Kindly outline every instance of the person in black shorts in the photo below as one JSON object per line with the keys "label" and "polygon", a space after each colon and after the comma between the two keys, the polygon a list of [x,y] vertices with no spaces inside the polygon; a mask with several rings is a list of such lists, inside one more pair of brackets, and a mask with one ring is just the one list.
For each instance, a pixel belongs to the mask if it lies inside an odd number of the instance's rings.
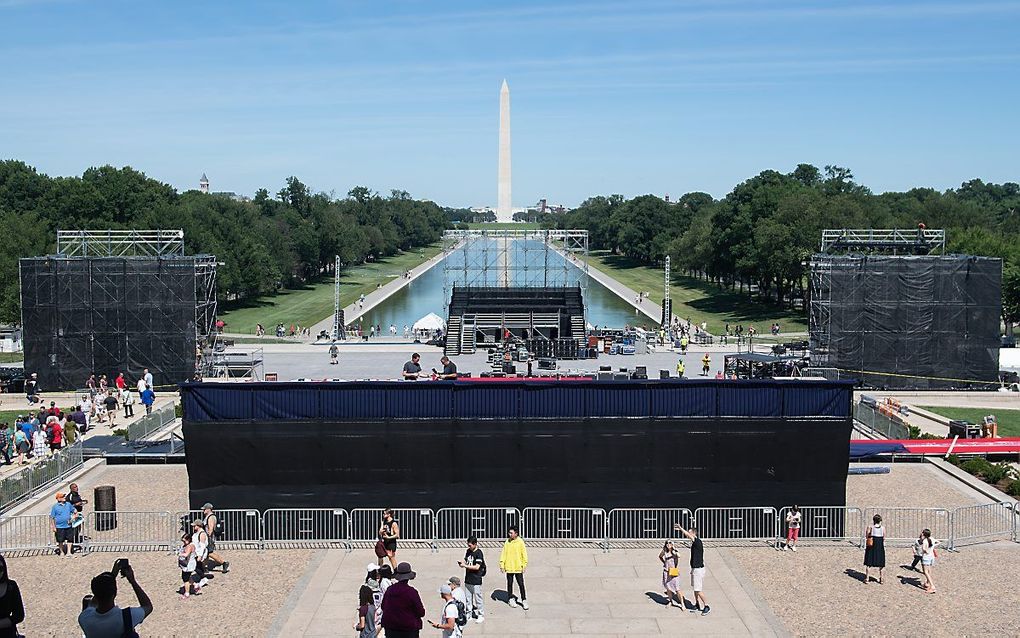
{"label": "person in black shorts", "polygon": [[[379,532],[379,537],[383,544],[383,548],[386,556],[394,569],[396,568],[396,562],[395,557],[397,549],[397,541],[400,535],[400,530],[398,521],[394,518],[392,508],[386,508],[383,513],[383,517]],[[380,557],[380,564],[382,564],[382,557]]]}
{"label": "person in black shorts", "polygon": [[213,506],[210,502],[203,505],[203,525],[208,536],[208,560],[212,562],[216,565],[222,566],[222,573],[229,573],[229,561],[225,561],[221,556],[216,553],[216,532],[219,522],[218,516],[213,511]]}

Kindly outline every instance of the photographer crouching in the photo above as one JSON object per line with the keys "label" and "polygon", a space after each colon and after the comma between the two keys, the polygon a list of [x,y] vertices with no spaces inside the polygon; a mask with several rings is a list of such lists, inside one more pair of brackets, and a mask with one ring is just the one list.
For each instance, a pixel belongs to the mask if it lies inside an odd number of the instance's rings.
{"label": "photographer crouching", "polygon": [[[137,636],[134,627],[140,624],[154,610],[151,600],[138,583],[127,558],[120,558],[114,564],[112,571],[102,573],[92,579],[91,584],[92,595],[83,598],[83,609],[78,618],[78,622],[86,638],[120,638],[124,636]],[[117,592],[117,575],[125,578],[132,588],[140,606],[120,609],[115,603]]]}

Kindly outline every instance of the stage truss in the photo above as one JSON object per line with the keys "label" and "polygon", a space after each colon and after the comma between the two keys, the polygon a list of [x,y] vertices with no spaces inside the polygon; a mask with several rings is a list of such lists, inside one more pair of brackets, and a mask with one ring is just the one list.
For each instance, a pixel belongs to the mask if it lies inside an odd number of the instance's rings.
{"label": "stage truss", "polygon": [[588,284],[588,231],[584,230],[449,230],[443,235],[444,311],[449,307],[453,287],[580,287],[585,301]]}

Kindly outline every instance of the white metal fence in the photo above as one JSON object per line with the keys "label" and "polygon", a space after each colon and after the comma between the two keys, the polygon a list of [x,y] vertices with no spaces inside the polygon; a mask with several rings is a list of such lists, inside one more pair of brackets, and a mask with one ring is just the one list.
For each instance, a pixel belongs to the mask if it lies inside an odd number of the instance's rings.
{"label": "white metal fence", "polygon": [[82,443],[78,442],[73,445],[61,449],[49,457],[33,461],[31,465],[17,473],[0,480],[0,511],[5,510],[12,506],[45,490],[83,465]]}
{"label": "white metal fence", "polygon": [[619,508],[611,510],[608,514],[607,542],[619,541],[624,542],[653,541],[661,541],[668,538],[675,538],[680,535],[674,528],[678,524],[685,529],[690,529],[694,519],[692,512],[685,508]]}
{"label": "white metal fence", "polygon": [[[857,507],[841,506],[799,506],[801,519],[798,543],[817,541],[846,542],[861,545],[864,537],[863,510]],[[778,513],[778,538],[786,539],[788,530],[787,515],[792,511],[792,507],[784,507]]]}
{"label": "white metal fence", "polygon": [[949,548],[953,549],[959,546],[968,545],[997,540],[1017,540],[1017,503],[993,503],[957,508],[952,513],[952,531]]}
{"label": "white metal fence", "polygon": [[[518,525],[524,539],[557,545],[596,544],[607,551],[614,543],[655,543],[678,536],[673,525],[696,526],[705,542],[712,545],[771,543],[785,537],[788,506],[779,510],[769,507],[703,508],[693,512],[683,508],[623,508],[606,511],[599,508],[498,508],[394,509],[394,514],[401,527],[401,541],[437,546],[437,542],[462,542],[471,534],[483,541],[503,540],[510,525]],[[927,528],[950,549],[992,540],[1017,540],[1019,511],[1016,503],[998,503],[957,508],[860,508],[849,506],[802,506],[800,541],[863,544],[866,528],[875,513],[883,515],[887,544],[893,547],[911,545],[921,529]],[[317,545],[351,547],[376,542],[383,509],[304,508],[259,510],[247,509],[215,511],[223,526],[216,548],[239,549]],[[178,543],[182,532],[204,516],[200,510],[182,512],[90,512],[80,530],[81,545],[87,550],[138,549],[168,549]],[[50,550],[56,546],[48,515],[0,517],[0,552]]]}
{"label": "white metal fence", "polygon": [[607,538],[607,514],[602,508],[565,508],[540,507],[536,508],[525,508],[522,513],[521,535],[531,540],[545,541],[597,542],[605,546]]}
{"label": "white metal fence", "polygon": [[[417,508],[393,508],[393,515],[398,527],[400,541],[434,544],[435,538],[435,514],[431,509]],[[384,508],[373,508],[371,509],[354,509],[350,511],[350,541],[363,543],[370,542],[375,543],[379,538],[379,534],[382,524]]]}
{"label": "white metal fence", "polygon": [[[175,405],[169,404],[155,410],[150,414],[144,415],[127,426],[128,433],[127,437],[128,441],[137,441],[162,428],[175,420],[176,416],[176,410]],[[140,406],[142,410],[145,407]]]}
{"label": "white metal fence", "polygon": [[83,527],[83,532],[87,538],[85,545],[89,550],[114,549],[171,549],[180,538],[180,534],[173,535],[174,520],[169,512],[117,512],[97,511],[87,514]]}
{"label": "white metal fence", "polygon": [[777,537],[777,510],[771,507],[732,507],[728,508],[698,508],[694,516],[699,535],[705,542],[731,542],[735,541],[746,542],[773,542]]}
{"label": "white metal fence", "polygon": [[324,544],[328,545],[339,544],[347,546],[349,538],[349,517],[346,509],[314,508],[312,509],[271,509],[264,512],[262,518],[263,540],[266,545],[281,546],[303,546],[311,544]]}
{"label": "white metal fence", "polygon": [[907,547],[912,546],[922,530],[926,528],[931,530],[932,536],[937,539],[949,539],[952,535],[952,515],[949,509],[941,508],[894,508],[870,507],[865,510],[864,524],[866,532],[867,526],[872,525],[876,514],[882,516],[882,524],[885,528],[885,545],[892,547]]}
{"label": "white metal fence", "polygon": [[510,526],[515,525],[519,527],[521,523],[521,512],[515,507],[486,507],[484,508],[442,508],[435,513],[435,540],[443,542],[463,542],[470,536],[475,536],[480,541],[493,541],[505,538]]}

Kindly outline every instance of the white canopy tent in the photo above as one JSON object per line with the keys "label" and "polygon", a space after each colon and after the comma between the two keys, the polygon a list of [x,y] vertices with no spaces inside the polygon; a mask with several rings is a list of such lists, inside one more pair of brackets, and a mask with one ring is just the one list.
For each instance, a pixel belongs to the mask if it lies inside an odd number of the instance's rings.
{"label": "white canopy tent", "polygon": [[446,324],[442,318],[434,313],[429,313],[414,323],[412,328],[415,333],[424,332],[432,332],[436,330],[445,330]]}

